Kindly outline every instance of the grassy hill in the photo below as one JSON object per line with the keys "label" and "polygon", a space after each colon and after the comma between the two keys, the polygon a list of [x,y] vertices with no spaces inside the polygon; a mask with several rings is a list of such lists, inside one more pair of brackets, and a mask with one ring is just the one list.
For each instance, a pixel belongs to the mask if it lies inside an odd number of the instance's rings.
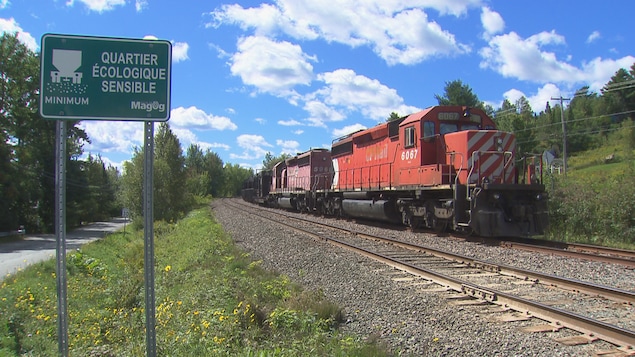
{"label": "grassy hill", "polygon": [[598,244],[635,249],[635,175],[635,141],[632,123],[628,123],[618,130],[608,135],[600,147],[571,155],[568,161],[567,177],[561,174],[547,175],[545,184],[550,191],[550,211],[551,227],[548,236],[554,239]]}

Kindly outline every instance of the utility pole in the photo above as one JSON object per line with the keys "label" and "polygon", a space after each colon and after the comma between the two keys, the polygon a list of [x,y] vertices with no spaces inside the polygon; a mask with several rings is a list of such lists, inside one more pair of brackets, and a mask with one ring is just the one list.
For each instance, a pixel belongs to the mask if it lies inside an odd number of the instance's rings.
{"label": "utility pole", "polygon": [[563,156],[562,155],[563,161],[563,172],[566,177],[567,167],[567,148],[566,150],[567,144],[566,140],[567,136],[566,131],[566,126],[564,116],[564,111],[563,102],[565,101],[569,101],[572,99],[570,98],[563,98],[561,94],[559,98],[552,97],[551,100],[560,100],[561,117],[563,137],[563,143],[562,147],[563,151],[562,150]]}

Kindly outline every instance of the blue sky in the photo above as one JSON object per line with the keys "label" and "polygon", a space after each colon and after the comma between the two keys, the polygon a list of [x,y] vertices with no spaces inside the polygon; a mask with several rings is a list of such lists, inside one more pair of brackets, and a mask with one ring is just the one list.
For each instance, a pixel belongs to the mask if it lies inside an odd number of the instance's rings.
{"label": "blue sky", "polygon": [[[635,6],[633,1],[467,0],[265,0],[235,1],[101,0],[0,0],[0,31],[18,34],[20,40],[33,50],[39,51],[41,38],[45,33],[134,38],[155,37],[173,43],[170,125],[185,149],[192,143],[216,152],[225,162],[255,168],[260,167],[265,154],[297,153],[316,147],[329,147],[334,138],[384,121],[393,111],[403,115],[437,104],[434,95],[443,94],[445,83],[458,79],[469,85],[480,99],[498,108],[505,98],[513,102],[524,95],[537,113],[543,109],[552,96],[569,96],[584,85],[597,92],[619,68],[629,68],[635,61],[635,35],[631,25]],[[105,161],[118,167],[131,158],[133,149],[142,145],[143,122],[83,121],[81,125],[93,142],[85,146],[86,153],[101,154]]]}

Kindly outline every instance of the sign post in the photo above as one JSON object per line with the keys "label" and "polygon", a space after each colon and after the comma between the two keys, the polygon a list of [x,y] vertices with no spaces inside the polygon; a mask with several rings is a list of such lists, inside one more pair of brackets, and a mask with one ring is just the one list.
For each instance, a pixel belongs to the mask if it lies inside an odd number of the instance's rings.
{"label": "sign post", "polygon": [[57,271],[56,276],[58,301],[57,305],[58,309],[57,329],[58,335],[58,351],[61,356],[68,356],[69,352],[68,347],[68,313],[66,273],[66,212],[65,208],[66,204],[66,152],[67,124],[64,120],[56,123],[56,149],[55,191],[56,195],[55,206],[55,215],[56,243]]}
{"label": "sign post", "polygon": [[45,119],[57,120],[56,168],[56,212],[58,308],[58,339],[60,356],[68,356],[68,314],[67,307],[66,252],[66,144],[67,133],[65,120],[145,121],[144,149],[145,153],[143,198],[145,251],[144,256],[146,319],[146,356],[156,356],[154,269],[153,212],[153,163],[154,153],[153,130],[155,121],[167,121],[170,115],[171,73],[171,45],[169,41],[45,34],[41,42],[40,114]]}

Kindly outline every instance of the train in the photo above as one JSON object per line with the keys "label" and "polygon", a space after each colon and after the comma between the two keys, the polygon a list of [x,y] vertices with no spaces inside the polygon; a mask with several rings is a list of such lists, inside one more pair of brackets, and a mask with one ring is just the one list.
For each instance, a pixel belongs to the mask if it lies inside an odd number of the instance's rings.
{"label": "train", "polygon": [[328,216],[357,218],[402,224],[415,229],[431,229],[437,232],[453,231],[462,234],[473,234],[484,237],[530,237],[543,235],[548,226],[547,195],[543,181],[542,155],[518,155],[515,134],[496,129],[495,123],[482,109],[463,106],[433,106],[418,112],[334,139],[330,148],[310,149],[278,163],[271,170],[262,170],[246,181],[242,190],[242,198],[246,201],[262,205]]}

